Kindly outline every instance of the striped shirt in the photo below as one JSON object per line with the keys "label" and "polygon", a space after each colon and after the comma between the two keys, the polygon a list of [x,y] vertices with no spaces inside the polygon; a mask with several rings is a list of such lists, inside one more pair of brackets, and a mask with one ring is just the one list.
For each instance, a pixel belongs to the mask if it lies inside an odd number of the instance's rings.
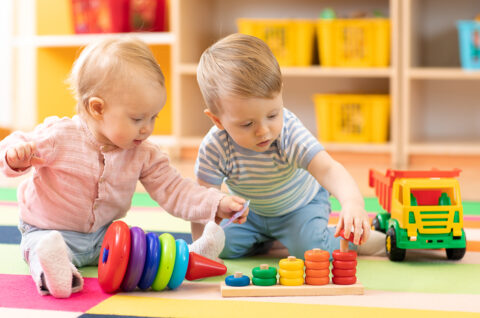
{"label": "striped shirt", "polygon": [[315,137],[309,132],[295,115],[286,109],[283,110],[283,127],[280,135],[265,152],[256,152],[242,147],[235,143],[225,130],[220,130],[214,126],[204,138],[200,147],[195,167],[195,172],[198,179],[214,185],[219,185],[225,182],[230,192],[250,200],[250,207],[256,213],[263,216],[279,216],[293,211],[306,205],[312,200],[319,190],[320,186],[314,177],[306,170],[313,157],[320,151],[324,149]]}
{"label": "striped shirt", "polygon": [[168,157],[155,145],[147,141],[131,149],[124,149],[105,150],[96,140],[83,119],[79,115],[72,118],[49,117],[31,133],[15,132],[0,142],[0,172],[7,176],[12,177],[27,173],[30,169],[23,171],[12,170],[6,162],[5,156],[8,149],[22,142],[35,142],[37,156],[45,160],[45,164],[36,164],[32,176],[21,183],[17,190],[21,221],[42,229],[68,230],[85,233],[93,232],[112,221],[124,217],[129,209],[138,179],[142,183],[149,194],[155,200],[166,210],[176,217],[203,223],[214,218],[219,202],[224,195],[215,189],[202,187],[192,180],[183,178],[170,164]]}

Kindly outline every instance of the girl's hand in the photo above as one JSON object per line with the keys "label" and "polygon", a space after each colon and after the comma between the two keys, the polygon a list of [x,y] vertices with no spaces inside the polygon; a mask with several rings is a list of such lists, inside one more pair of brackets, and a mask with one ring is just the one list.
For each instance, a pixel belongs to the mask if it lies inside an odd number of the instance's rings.
{"label": "girl's hand", "polygon": [[45,162],[44,159],[35,156],[35,150],[36,150],[34,142],[25,142],[11,148],[7,150],[6,155],[6,161],[10,168],[14,170],[24,170],[28,168],[34,164],[42,164]]}
{"label": "girl's hand", "polygon": [[[242,209],[246,200],[237,196],[232,196],[228,195],[224,197],[220,201],[215,219],[216,223],[219,224],[221,220],[227,218],[231,218],[234,214]],[[235,223],[242,224],[246,221],[248,213],[249,213],[249,209],[247,208],[242,215],[233,221]]]}
{"label": "girl's hand", "polygon": [[344,230],[345,238],[349,238],[352,233],[354,235],[354,239],[353,244],[360,245],[364,243],[368,240],[370,233],[370,224],[369,220],[368,215],[363,207],[359,205],[345,205],[341,210],[339,219],[336,227],[335,238],[339,235],[340,230]]}

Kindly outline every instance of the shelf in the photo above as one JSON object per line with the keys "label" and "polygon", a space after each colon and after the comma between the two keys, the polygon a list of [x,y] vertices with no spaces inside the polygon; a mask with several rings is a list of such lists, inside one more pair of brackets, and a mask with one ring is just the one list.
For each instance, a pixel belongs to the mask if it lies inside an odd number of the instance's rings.
{"label": "shelf", "polygon": [[375,143],[332,143],[320,142],[325,148],[328,151],[354,152],[365,153],[390,153],[392,150],[392,144],[390,143],[379,144]]}
{"label": "shelf", "polygon": [[97,34],[84,34],[62,35],[23,36],[18,36],[13,38],[13,44],[15,47],[30,46],[41,48],[66,47],[78,47],[86,45],[91,42],[94,41],[109,37],[116,37],[133,36],[137,37],[151,45],[169,45],[174,43],[174,37],[173,33],[165,32],[136,33],[132,32],[133,33],[119,33]]}
{"label": "shelf", "polygon": [[[316,66],[312,66],[310,67],[282,67],[281,69],[283,76],[290,77],[346,77],[369,78],[390,78],[394,73],[391,68],[336,68]],[[197,65],[196,63],[184,63],[179,66],[179,72],[184,75],[196,75]]]}
{"label": "shelf", "polygon": [[417,68],[411,68],[408,72],[409,77],[412,79],[440,80],[480,80],[480,70],[465,70],[461,68],[449,67],[441,68],[419,67]]}
{"label": "shelf", "polygon": [[410,154],[423,155],[480,155],[480,144],[474,141],[470,142],[435,142],[430,141],[426,142],[412,142],[409,146]]}

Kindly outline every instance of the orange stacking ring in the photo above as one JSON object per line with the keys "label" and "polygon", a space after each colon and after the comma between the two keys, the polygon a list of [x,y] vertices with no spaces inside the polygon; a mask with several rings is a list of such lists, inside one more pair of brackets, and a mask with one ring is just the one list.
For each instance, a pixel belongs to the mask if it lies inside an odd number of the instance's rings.
{"label": "orange stacking ring", "polygon": [[322,270],[323,269],[329,269],[330,265],[330,262],[328,261],[311,261],[305,260],[305,267],[308,269]]}
{"label": "orange stacking ring", "polygon": [[356,260],[357,256],[357,253],[354,251],[342,252],[339,250],[335,250],[332,254],[334,260],[347,261],[352,261]]}
{"label": "orange stacking ring", "polygon": [[329,283],[330,282],[330,278],[328,276],[320,277],[311,277],[307,276],[306,278],[305,276],[305,283],[309,285],[325,285]]}
{"label": "orange stacking ring", "polygon": [[318,277],[316,278],[328,276],[330,272],[329,269],[323,269],[319,270],[311,269],[306,269],[305,271],[305,275],[308,277]]}
{"label": "orange stacking ring", "polygon": [[305,260],[318,262],[321,261],[329,261],[330,257],[330,255],[328,251],[326,251],[316,248],[314,248],[314,249],[306,251],[304,254]]}

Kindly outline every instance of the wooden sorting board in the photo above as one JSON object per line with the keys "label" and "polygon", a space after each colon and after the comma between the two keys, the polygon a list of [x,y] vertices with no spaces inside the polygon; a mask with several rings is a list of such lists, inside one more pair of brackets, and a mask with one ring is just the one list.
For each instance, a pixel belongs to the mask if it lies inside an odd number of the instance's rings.
{"label": "wooden sorting board", "polygon": [[326,285],[317,286],[313,285],[289,286],[280,285],[266,286],[258,286],[250,284],[250,285],[243,287],[237,287],[229,286],[222,282],[221,285],[221,293],[222,297],[261,297],[284,296],[325,296],[348,295],[364,295],[364,288],[362,284],[358,282],[352,285],[337,285],[330,283]]}

